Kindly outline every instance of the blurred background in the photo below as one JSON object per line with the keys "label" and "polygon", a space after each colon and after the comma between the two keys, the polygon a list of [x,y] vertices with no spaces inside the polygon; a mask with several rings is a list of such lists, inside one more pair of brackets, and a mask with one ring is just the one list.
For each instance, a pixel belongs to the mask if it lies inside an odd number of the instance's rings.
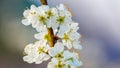
{"label": "blurred background", "polygon": [[[74,21],[79,22],[79,26],[80,28],[79,33],[82,34],[82,40],[83,50],[80,51],[80,57],[82,60],[84,64],[81,68],[120,68],[120,0],[48,0],[49,7],[50,6],[54,6],[59,4],[60,3],[65,3],[70,9],[74,15],[73,16]],[[33,64],[29,64],[25,62],[22,60],[24,47],[29,43],[36,41],[33,36],[36,32],[37,31],[30,26],[27,27],[25,26],[21,23],[21,19],[23,18],[23,11],[28,7],[33,4],[37,6],[40,6],[40,4],[39,0],[1,0],[0,3],[0,68],[46,68],[47,61],[42,64],[37,65]]]}

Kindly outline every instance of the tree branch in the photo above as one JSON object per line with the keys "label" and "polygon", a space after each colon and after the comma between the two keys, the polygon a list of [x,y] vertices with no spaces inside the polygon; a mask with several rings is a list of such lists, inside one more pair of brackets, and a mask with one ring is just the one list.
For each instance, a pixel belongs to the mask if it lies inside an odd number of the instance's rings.
{"label": "tree branch", "polygon": [[[55,43],[56,40],[54,38],[54,33],[52,28],[47,28],[48,34],[48,38],[49,38],[48,42],[51,48],[52,47],[53,47]],[[44,5],[48,5],[47,0],[40,0],[41,4]]]}
{"label": "tree branch", "polygon": [[44,5],[48,5],[47,0],[40,0],[41,4]]}

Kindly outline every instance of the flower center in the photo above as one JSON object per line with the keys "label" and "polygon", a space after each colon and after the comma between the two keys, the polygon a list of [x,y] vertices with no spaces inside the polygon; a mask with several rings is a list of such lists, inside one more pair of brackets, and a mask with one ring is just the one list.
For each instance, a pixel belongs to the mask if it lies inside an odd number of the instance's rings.
{"label": "flower center", "polygon": [[54,15],[51,10],[46,11],[48,12],[44,12],[47,14],[47,18],[49,18]]}
{"label": "flower center", "polygon": [[39,47],[38,50],[39,55],[40,53],[45,52],[44,49],[44,47]]}
{"label": "flower center", "polygon": [[64,64],[63,64],[60,60],[57,65],[56,64],[55,68],[62,68],[66,65]]}
{"label": "flower center", "polygon": [[75,58],[70,57],[72,58],[66,59],[72,61],[73,63],[74,59]]}
{"label": "flower center", "polygon": [[70,64],[69,66],[68,64],[68,68],[71,68]]}
{"label": "flower center", "polygon": [[60,16],[57,18],[57,22],[60,24],[62,24],[64,22],[65,18],[65,16]]}
{"label": "flower center", "polygon": [[43,23],[45,26],[46,22],[46,18],[43,16],[39,16],[39,21]]}
{"label": "flower center", "polygon": [[36,12],[32,12],[29,14],[33,15],[37,13]]}
{"label": "flower center", "polygon": [[69,40],[69,38],[67,34],[64,34],[63,38],[65,41]]}
{"label": "flower center", "polygon": [[54,57],[57,58],[63,58],[62,52],[60,53],[59,53]]}

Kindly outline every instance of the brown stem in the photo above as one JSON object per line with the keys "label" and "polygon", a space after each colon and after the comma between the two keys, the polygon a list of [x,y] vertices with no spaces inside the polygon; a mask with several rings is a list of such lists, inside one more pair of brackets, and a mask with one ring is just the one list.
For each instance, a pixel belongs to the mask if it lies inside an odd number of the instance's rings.
{"label": "brown stem", "polygon": [[55,43],[54,40],[55,42],[54,37],[53,29],[51,28],[47,28],[48,34],[48,38],[49,38],[48,42],[51,48],[52,47],[53,47]]}
{"label": "brown stem", "polygon": [[[52,47],[53,47],[55,43],[56,39],[54,37],[54,33],[52,28],[47,28],[48,34],[48,38],[49,38],[48,42],[51,48]],[[41,4],[44,5],[48,5],[47,2],[47,0],[40,0]]]}
{"label": "brown stem", "polygon": [[40,0],[41,4],[44,5],[48,5],[47,2],[47,0]]}

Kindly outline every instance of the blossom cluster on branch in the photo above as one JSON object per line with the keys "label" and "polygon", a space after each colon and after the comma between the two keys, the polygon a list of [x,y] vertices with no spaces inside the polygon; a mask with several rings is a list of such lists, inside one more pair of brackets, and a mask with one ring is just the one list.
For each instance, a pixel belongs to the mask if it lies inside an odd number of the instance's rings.
{"label": "blossom cluster on branch", "polygon": [[52,60],[48,63],[48,64],[47,68],[77,68],[77,67],[82,65],[82,61],[81,63],[78,53],[73,50],[81,50],[82,48],[82,46],[80,44],[80,39],[81,35],[77,32],[79,28],[78,25],[78,23],[73,21],[72,19],[72,15],[70,11],[62,4],[58,5],[60,6],[52,7],[47,6],[49,5],[44,5],[36,7],[37,6],[31,5],[30,9],[26,9],[23,14],[24,18],[22,21],[23,24],[27,26],[30,25],[32,25],[33,29],[34,27],[38,33],[33,36],[39,41],[34,42],[36,43],[31,43],[27,45],[26,46],[24,50],[25,56],[24,55],[23,60],[29,63],[32,63],[39,64],[50,59]]}

